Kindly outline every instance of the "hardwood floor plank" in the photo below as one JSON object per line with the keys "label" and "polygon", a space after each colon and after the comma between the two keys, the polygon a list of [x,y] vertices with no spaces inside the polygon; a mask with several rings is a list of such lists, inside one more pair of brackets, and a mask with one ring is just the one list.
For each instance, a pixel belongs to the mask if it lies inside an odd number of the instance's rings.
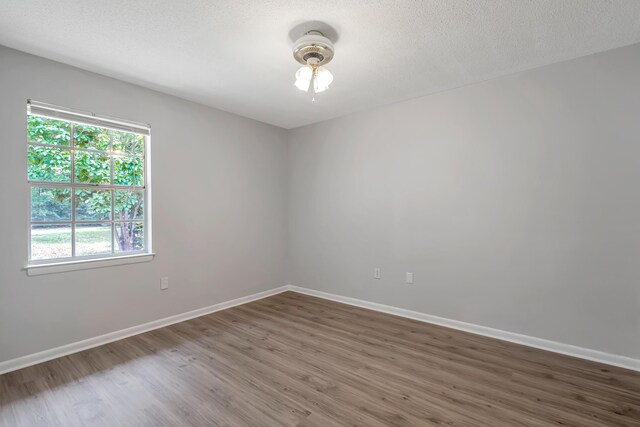
{"label": "hardwood floor plank", "polygon": [[[489,407],[492,412],[505,403],[503,401],[495,401],[497,396],[501,396],[506,403],[501,412],[509,411],[511,407],[519,407],[524,408],[523,404],[527,401],[513,402],[513,395],[501,392],[499,388],[493,392],[490,400],[484,400],[483,397],[487,393],[485,381],[479,381],[476,383],[480,384],[481,389],[477,390],[472,390],[464,394],[462,387],[455,387],[451,388],[449,381],[456,378],[449,378],[447,382],[443,381],[436,385],[441,390],[446,389],[456,395],[467,394],[463,396],[451,397],[446,394],[431,396],[431,398],[451,398],[454,402],[458,399],[466,404],[475,404],[475,412],[487,411]],[[358,360],[370,363],[376,363],[380,361],[385,362],[386,360],[382,357],[376,357],[375,350],[371,352],[357,355]],[[527,416],[530,418],[536,418],[536,413],[535,409],[531,409],[526,413],[521,413],[516,417],[509,419],[511,425],[518,425],[517,420]],[[420,359],[421,354],[413,354],[411,359],[404,361],[407,366]],[[273,337],[286,328],[282,325],[269,332]],[[304,322],[301,318],[295,325],[294,328],[301,328]],[[401,366],[403,362],[402,358],[398,357],[396,352],[394,359]],[[319,329],[317,325],[312,325],[307,332],[314,333],[313,331]],[[561,419],[563,415],[561,411],[556,411],[557,418]],[[305,336],[305,331],[300,331],[298,335]],[[357,348],[362,346],[356,345],[353,350],[357,352]],[[348,377],[350,373],[346,372],[342,375]],[[354,336],[352,340],[357,342],[358,338]],[[305,344],[311,347],[314,344]],[[590,422],[588,425],[597,425]],[[428,382],[434,381],[429,378]],[[383,350],[390,350],[387,347]],[[487,405],[491,402],[494,405]],[[442,372],[438,370],[434,373]],[[334,346],[333,349],[338,348]]]}
{"label": "hardwood floor plank", "polygon": [[[540,401],[539,397],[525,394],[529,389],[525,387],[512,387],[508,394],[502,392],[503,384],[500,378],[497,382],[491,380],[490,374],[482,376],[482,371],[477,369],[473,370],[467,369],[468,360],[464,360],[456,370],[460,373],[461,378],[466,379],[470,375],[475,375],[477,380],[471,384],[478,384],[481,389],[469,390],[470,397],[487,395],[487,386],[494,382],[496,387],[492,394],[493,398],[499,396],[510,405],[518,404],[512,400],[522,397],[520,404],[530,401]],[[369,354],[362,354],[360,360],[372,359],[370,364],[380,360],[385,361],[384,357],[371,357],[387,354],[391,348],[386,344],[390,341],[386,339],[384,343],[377,343],[373,349],[369,346]],[[411,366],[411,361],[420,360],[424,352],[413,352],[406,357],[402,354],[400,346],[394,348],[394,359],[399,366]],[[557,417],[561,417],[562,412],[566,406],[571,406],[574,402],[570,399],[566,399],[562,396],[550,396],[547,392],[547,402],[551,410],[556,406]],[[607,418],[608,414],[602,411],[598,412],[596,407],[589,414],[592,418],[597,419],[602,417]],[[446,378],[441,382],[440,388],[447,388],[449,384],[455,384],[455,378]],[[424,377],[430,372],[412,372],[416,377]],[[435,374],[452,372],[451,368],[446,371],[436,370]],[[304,318],[296,322],[297,327],[304,323]],[[464,383],[458,386],[459,392],[465,389]],[[365,339],[364,344],[372,344],[371,339]],[[445,353],[446,358],[451,362],[453,359]],[[361,338],[354,336],[352,341],[357,341]],[[356,331],[362,330],[356,324]],[[315,330],[320,329],[316,323]],[[346,326],[340,329],[349,329]],[[536,413],[533,408],[530,412]],[[433,373],[429,376],[433,378]]]}
{"label": "hardwood floor plank", "polygon": [[601,364],[291,292],[288,292],[129,338],[0,376],[0,426],[127,426],[289,426],[293,427],[372,426],[576,426],[585,427],[616,426],[625,427],[640,426],[640,373]]}
{"label": "hardwood floor plank", "polygon": [[[331,346],[331,352],[324,354],[321,348],[326,347],[321,341],[316,345],[314,341],[320,339],[316,334],[313,341],[304,341],[303,347],[306,351],[313,350],[317,360],[321,355],[326,361],[325,365],[329,367],[340,367],[342,360],[332,360],[336,354],[347,355],[351,354],[354,360],[358,360],[358,366],[354,366],[350,369],[341,371],[334,374],[337,378],[341,378],[343,382],[347,377],[353,381],[352,374],[366,366],[365,361],[370,355],[356,351],[352,351],[348,348],[344,349],[344,344],[341,346]],[[433,399],[440,399],[439,406],[443,406],[448,409],[455,412],[457,403],[454,399],[452,404],[452,399],[445,394],[434,392],[429,396]],[[269,331],[271,342],[277,342],[281,335],[286,334],[283,330],[286,329],[283,325],[278,325],[274,329]],[[302,330],[294,331],[292,336],[299,341],[305,340],[305,336],[313,333],[313,328],[306,331]],[[476,397],[470,396],[465,403],[470,404],[476,404],[478,409],[483,409],[484,403],[482,402],[478,403]],[[364,382],[361,388],[370,390],[375,385]],[[300,324],[298,321],[293,328],[300,328]],[[307,369],[312,369],[316,367],[307,365]],[[448,406],[443,400],[451,401]],[[420,415],[425,416],[429,415],[422,412]],[[291,347],[295,347],[294,343]],[[325,374],[329,374],[325,370]]]}

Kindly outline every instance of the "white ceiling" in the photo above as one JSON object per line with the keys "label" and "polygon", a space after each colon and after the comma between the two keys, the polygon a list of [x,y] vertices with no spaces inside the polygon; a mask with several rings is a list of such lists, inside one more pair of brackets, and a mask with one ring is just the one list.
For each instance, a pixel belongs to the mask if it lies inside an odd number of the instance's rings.
{"label": "white ceiling", "polygon": [[[505,74],[630,44],[640,42],[640,0],[632,0],[297,0],[3,0],[0,4],[0,44],[83,68],[286,128],[292,128],[366,109],[453,88]],[[336,77],[332,86],[312,104],[310,97],[293,86],[293,76],[298,66],[291,54],[292,39],[317,26],[335,40],[336,56],[328,67]],[[321,25],[306,25],[311,20],[326,23]]]}

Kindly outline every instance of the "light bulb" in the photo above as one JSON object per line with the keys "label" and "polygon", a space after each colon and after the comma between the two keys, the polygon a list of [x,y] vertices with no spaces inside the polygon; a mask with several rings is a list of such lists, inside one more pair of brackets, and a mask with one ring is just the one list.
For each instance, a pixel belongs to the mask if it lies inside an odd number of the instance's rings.
{"label": "light bulb", "polygon": [[296,73],[296,77],[295,86],[299,89],[306,92],[309,88],[313,76],[313,72],[311,68],[307,66],[302,66]]}
{"label": "light bulb", "polygon": [[330,71],[323,67],[318,67],[314,80],[314,91],[317,93],[327,90],[329,86],[333,80],[333,76]]}

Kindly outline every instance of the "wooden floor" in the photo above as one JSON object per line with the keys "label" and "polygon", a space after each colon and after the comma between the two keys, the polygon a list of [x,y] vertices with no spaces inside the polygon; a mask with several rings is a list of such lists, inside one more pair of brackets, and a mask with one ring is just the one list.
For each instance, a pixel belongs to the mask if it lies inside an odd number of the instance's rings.
{"label": "wooden floor", "polygon": [[419,426],[442,425],[471,426],[640,426],[640,373],[577,359],[294,293],[289,292],[161,329],[0,376],[0,426],[8,426],[286,426]]}

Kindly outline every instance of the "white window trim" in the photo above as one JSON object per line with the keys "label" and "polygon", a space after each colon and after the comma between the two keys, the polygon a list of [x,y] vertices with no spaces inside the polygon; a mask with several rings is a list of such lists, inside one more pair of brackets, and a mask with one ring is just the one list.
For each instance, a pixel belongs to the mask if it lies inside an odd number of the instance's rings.
{"label": "white window trim", "polygon": [[34,115],[43,116],[55,119],[79,123],[89,125],[124,131],[137,133],[145,135],[150,135],[150,125],[148,124],[101,115],[99,116],[92,112],[76,110],[51,104],[42,103],[28,98],[27,103],[27,112]]}
{"label": "white window trim", "polygon": [[[38,260],[31,260],[31,206],[28,212],[28,253],[27,264],[24,269],[29,276],[64,272],[153,261],[155,254],[152,250],[152,228],[151,173],[151,162],[150,125],[104,116],[98,116],[94,113],[76,110],[44,103],[28,99],[27,104],[27,114],[42,116],[117,130],[121,130],[138,133],[144,135],[144,178],[143,187],[145,207],[143,221],[145,233],[144,250],[126,253],[117,253]],[[67,187],[99,187],[97,186],[68,183],[28,182],[29,190],[34,186]],[[26,146],[43,144],[30,144],[28,140]],[[81,151],[95,151],[86,149],[77,149]],[[141,190],[137,186],[134,190]],[[29,207],[31,202],[29,196]],[[72,213],[74,207],[72,202]]]}
{"label": "white window trim", "polygon": [[155,253],[145,253],[147,252],[121,256],[115,256],[103,258],[97,258],[60,262],[41,264],[30,264],[25,267],[28,276],[34,276],[57,273],[106,267],[147,262],[151,261],[155,258]]}

